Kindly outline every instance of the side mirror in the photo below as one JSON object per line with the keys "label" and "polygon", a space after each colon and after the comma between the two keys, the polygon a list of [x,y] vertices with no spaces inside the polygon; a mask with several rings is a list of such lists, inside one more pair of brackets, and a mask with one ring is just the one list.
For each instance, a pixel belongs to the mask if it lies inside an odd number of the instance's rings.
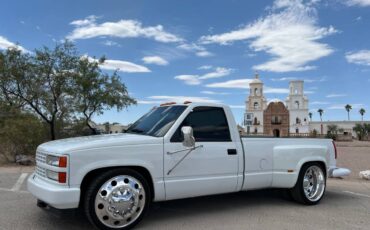
{"label": "side mirror", "polygon": [[181,128],[181,132],[182,132],[184,138],[183,143],[184,146],[187,147],[194,147],[195,145],[195,139],[193,135],[193,131],[192,127],[188,126],[185,126]]}

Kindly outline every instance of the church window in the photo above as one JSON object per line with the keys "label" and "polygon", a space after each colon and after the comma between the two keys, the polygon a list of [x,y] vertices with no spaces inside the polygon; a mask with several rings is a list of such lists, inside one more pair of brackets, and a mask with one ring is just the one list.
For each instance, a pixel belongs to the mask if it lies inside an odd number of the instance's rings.
{"label": "church window", "polygon": [[301,121],[297,116],[296,120],[296,124],[301,124]]}
{"label": "church window", "polygon": [[297,127],[296,129],[296,133],[298,134],[299,133],[299,129]]}
{"label": "church window", "polygon": [[273,116],[271,122],[273,124],[281,124],[281,117],[279,116]]}
{"label": "church window", "polygon": [[259,107],[259,106],[258,102],[255,102],[254,105],[254,109],[258,109]]}
{"label": "church window", "polygon": [[258,94],[258,88],[255,88],[254,91],[255,96],[259,95]]}
{"label": "church window", "polygon": [[258,131],[256,127],[254,130],[255,135],[256,134],[257,134]]}
{"label": "church window", "polygon": [[299,101],[295,101],[295,108],[298,109],[299,109]]}

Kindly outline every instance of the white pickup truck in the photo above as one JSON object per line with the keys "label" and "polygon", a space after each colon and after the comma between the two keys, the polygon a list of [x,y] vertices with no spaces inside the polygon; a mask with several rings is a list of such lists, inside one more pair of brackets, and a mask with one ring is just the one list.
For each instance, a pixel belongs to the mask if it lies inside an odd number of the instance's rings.
{"label": "white pickup truck", "polygon": [[205,103],[187,103],[181,104],[168,103],[152,109],[131,126],[126,133],[73,138],[49,142],[39,146],[36,155],[36,171],[28,180],[28,190],[37,198],[39,206],[48,206],[59,209],[82,208],[93,225],[101,229],[128,229],[134,226],[142,219],[151,202],[267,188],[282,188],[289,189],[293,199],[307,205],[317,204],[325,194],[326,178],[333,176],[343,176],[349,174],[349,170],[336,168],[336,149],[333,141],[326,139],[278,138],[241,138],[229,106]]}

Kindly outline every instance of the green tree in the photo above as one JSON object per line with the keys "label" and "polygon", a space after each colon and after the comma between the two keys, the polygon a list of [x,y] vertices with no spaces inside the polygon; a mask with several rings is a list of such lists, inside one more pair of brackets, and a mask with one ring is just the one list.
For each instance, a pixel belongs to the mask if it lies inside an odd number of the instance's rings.
{"label": "green tree", "polygon": [[352,110],[352,106],[348,104],[346,105],[345,106],[345,110],[347,111],[348,117],[348,122],[350,119],[350,110]]}
{"label": "green tree", "polygon": [[319,113],[321,122],[322,122],[322,116],[324,112],[324,110],[320,108],[320,110],[319,108],[317,112]]}
{"label": "green tree", "polygon": [[115,108],[119,111],[131,105],[136,103],[135,99],[131,98],[128,94],[127,88],[118,75],[116,70],[112,75],[104,74],[98,66],[104,62],[106,58],[102,58],[98,61],[85,57],[81,57],[78,63],[77,73],[74,77],[74,83],[72,92],[75,99],[75,111],[82,114],[84,118],[86,126],[88,126],[92,133],[96,134],[95,128],[91,126],[91,118],[95,115],[99,115],[103,114],[105,110]]}
{"label": "green tree", "polygon": [[334,124],[332,125],[327,125],[327,137],[336,140],[338,133],[338,126]]}
{"label": "green tree", "polygon": [[354,128],[353,126],[353,131],[356,133],[359,140],[363,140],[363,139],[368,133],[367,127],[368,128],[370,128],[370,127],[368,127],[362,124],[356,124]]}
{"label": "green tree", "polygon": [[359,112],[361,116],[362,121],[363,121],[363,117],[366,112],[367,111],[363,108],[362,107],[359,111]]}
{"label": "green tree", "polygon": [[53,50],[46,47],[35,51],[33,55],[23,53],[18,50],[12,49],[8,49],[4,54],[9,57],[9,62],[1,74],[6,76],[4,82],[7,87],[5,92],[9,95],[23,102],[26,108],[32,111],[39,116],[42,120],[48,124],[50,132],[50,137],[53,141],[57,136],[57,132],[56,128],[58,122],[72,114],[71,105],[72,99],[69,93],[79,58],[77,55],[76,49],[71,42],[65,42],[61,44],[57,44]]}
{"label": "green tree", "polygon": [[309,117],[311,122],[312,120],[312,116],[313,116],[312,112],[309,112]]}

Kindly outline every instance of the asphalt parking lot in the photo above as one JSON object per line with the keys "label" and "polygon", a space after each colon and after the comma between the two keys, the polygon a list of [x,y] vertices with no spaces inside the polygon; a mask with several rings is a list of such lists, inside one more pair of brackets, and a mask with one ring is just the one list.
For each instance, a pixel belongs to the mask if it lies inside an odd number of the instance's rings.
{"label": "asphalt parking lot", "polygon": [[[334,179],[329,179],[326,195],[320,204],[315,206],[304,206],[288,200],[280,190],[269,190],[245,192],[157,203],[153,204],[147,216],[135,229],[265,229],[370,229],[370,182]],[[0,170],[0,229],[92,229],[84,216],[73,213],[58,213],[42,210],[36,206],[36,199],[26,191],[26,180],[33,168],[11,168],[6,170]]]}

